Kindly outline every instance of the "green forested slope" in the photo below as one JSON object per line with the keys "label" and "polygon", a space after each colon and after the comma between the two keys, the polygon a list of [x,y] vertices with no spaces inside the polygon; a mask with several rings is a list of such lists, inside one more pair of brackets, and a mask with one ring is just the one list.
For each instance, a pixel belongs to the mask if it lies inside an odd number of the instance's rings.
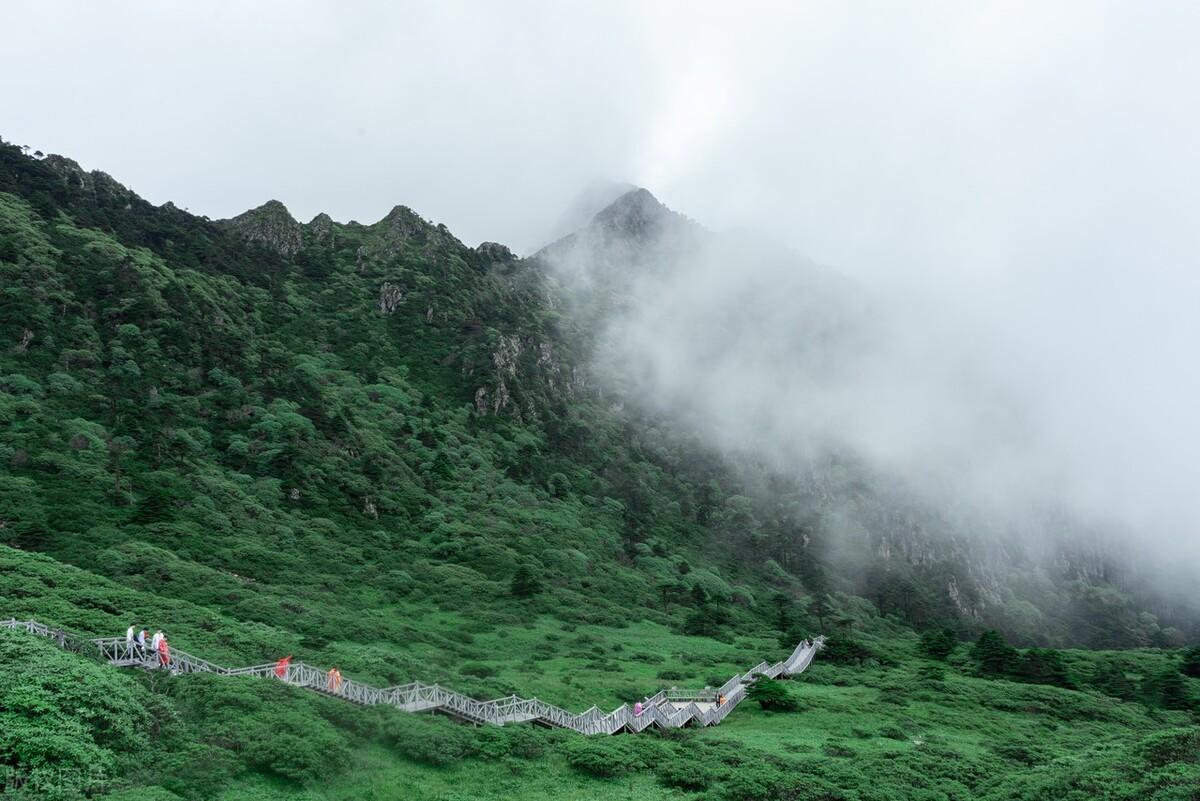
{"label": "green forested slope", "polygon": [[[982,793],[984,777],[1017,771],[1035,788],[1068,774],[1037,772],[1059,758],[1116,765],[1137,739],[1188,723],[1186,711],[1163,711],[1162,676],[1178,675],[1176,654],[1152,649],[1102,657],[1070,651],[1067,664],[1082,692],[973,677],[980,667],[960,651],[947,692],[926,685],[911,628],[947,624],[973,637],[981,621],[961,619],[924,584],[933,577],[896,564],[870,582],[871,599],[854,594],[861,581],[828,569],[821,542],[786,481],[725,463],[696,442],[625,410],[589,381],[584,356],[588,332],[578,330],[553,279],[496,245],[469,247],[400,206],[377,224],[296,223],[275,203],[223,224],[146,203],[111,179],[54,156],[38,161],[5,144],[0,150],[0,532],[0,613],[98,634],[120,633],[131,622],[167,629],[176,646],[219,661],[248,664],[289,654],[372,682],[441,681],[486,697],[517,691],[574,707],[620,703],[669,683],[705,685],[819,630],[832,634],[832,648],[805,691],[805,711],[794,715],[748,714],[725,731],[641,744],[577,745],[558,735],[477,732],[350,708],[259,683],[122,674],[14,635],[3,637],[0,762],[24,774],[57,765],[100,770],[103,786],[162,786],[188,798],[269,796],[307,786],[315,797],[396,797],[392,783],[363,790],[366,769],[433,797],[484,795],[500,769],[528,793],[609,793],[590,776],[645,763],[620,785],[630,794],[671,794],[709,784],[720,798],[806,797],[779,784],[816,771],[833,773],[826,797],[869,798],[845,770],[881,779],[893,763],[980,761],[957,785]],[[1077,615],[1102,632],[1120,626],[1124,643],[1151,642],[1158,626],[1112,589],[1085,587],[1053,623],[1062,632]],[[1021,741],[1018,718],[1048,714],[1046,749],[1017,759],[988,750]],[[970,737],[969,710],[1034,691],[1024,707],[987,712],[991,737]],[[845,722],[871,708],[881,727],[859,736]],[[1030,681],[1056,681],[1014,662],[998,675]],[[759,786],[730,774],[741,761],[761,767]],[[439,791],[457,770],[475,790]],[[1087,739],[1068,732],[1075,718],[1096,721]],[[442,754],[469,756],[465,767],[441,768]],[[737,757],[723,737],[753,750]]]}

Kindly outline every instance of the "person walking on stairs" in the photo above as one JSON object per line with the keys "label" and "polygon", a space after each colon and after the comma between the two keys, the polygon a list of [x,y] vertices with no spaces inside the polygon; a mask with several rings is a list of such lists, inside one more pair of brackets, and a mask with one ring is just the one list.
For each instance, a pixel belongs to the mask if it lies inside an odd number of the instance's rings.
{"label": "person walking on stairs", "polygon": [[274,675],[278,678],[286,681],[289,667],[292,656],[290,655],[278,660],[274,669]]}
{"label": "person walking on stairs", "polygon": [[340,672],[336,667],[332,667],[327,674],[327,688],[330,692],[337,693],[339,692],[342,684],[342,676]]}
{"label": "person walking on stairs", "polygon": [[155,649],[158,653],[160,665],[165,668],[169,665],[170,657],[169,648],[165,634],[157,631],[156,636],[158,642]]}
{"label": "person walking on stairs", "polygon": [[634,708],[634,716],[639,717],[643,714],[643,705],[640,701],[635,703]]}
{"label": "person walking on stairs", "polygon": [[136,636],[136,645],[139,655],[144,655],[147,643],[147,631],[144,629],[140,629]]}
{"label": "person walking on stairs", "polygon": [[126,634],[125,639],[127,646],[132,646],[134,640],[135,632],[135,624],[131,624],[128,628]]}

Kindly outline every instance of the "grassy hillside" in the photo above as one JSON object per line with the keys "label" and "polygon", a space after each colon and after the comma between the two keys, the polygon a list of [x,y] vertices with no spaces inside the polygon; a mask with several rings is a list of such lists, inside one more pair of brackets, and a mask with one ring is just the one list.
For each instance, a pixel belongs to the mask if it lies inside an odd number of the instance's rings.
{"label": "grassy hillside", "polygon": [[[0,466],[0,617],[29,618],[95,635],[121,634],[130,622],[168,630],[173,645],[225,664],[254,664],[289,654],[370,682],[439,681],[484,698],[519,692],[573,708],[628,702],[665,685],[710,685],[819,631],[831,635],[830,648],[793,691],[801,711],[769,714],[744,707],[716,730],[591,742],[557,732],[476,730],[382,710],[362,710],[265,682],[118,672],[19,633],[0,636],[0,763],[34,795],[158,798],[671,797],[702,790],[714,798],[1062,798],[1098,776],[1130,797],[1187,798],[1197,759],[1186,708],[1199,690],[1174,650],[952,653],[946,666],[923,658],[917,628],[975,639],[985,621],[962,617],[930,588],[953,574],[953,565],[882,565],[867,584],[831,569],[802,497],[784,478],[723,461],[685,435],[629,412],[591,383],[581,356],[588,336],[566,312],[555,280],[494,244],[471,248],[400,206],[376,224],[297,223],[276,203],[221,224],[144,202],[112,179],[57,157],[36,160],[5,144],[0,149]],[[1115,644],[1172,644],[1157,621],[1111,587],[1059,586],[1027,634],[1046,642],[1078,626],[1116,637]]]}

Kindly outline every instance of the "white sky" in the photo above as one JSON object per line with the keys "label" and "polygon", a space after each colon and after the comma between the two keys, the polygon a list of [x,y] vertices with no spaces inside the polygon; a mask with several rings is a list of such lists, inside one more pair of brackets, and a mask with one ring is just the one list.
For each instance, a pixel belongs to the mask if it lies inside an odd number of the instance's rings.
{"label": "white sky", "polygon": [[900,300],[938,308],[964,335],[987,340],[1042,381],[1043,418],[1059,432],[1066,457],[1096,474],[1085,490],[1141,519],[1172,520],[1179,536],[1195,538],[1200,352],[1200,224],[1200,4],[1165,2],[848,3],[562,2],[105,2],[6,2],[0,58],[0,136],[104,170],[151,200],[222,218],[277,197],[304,221],[322,210],[341,220],[375,221],[398,203],[445,224],[469,244],[496,239],[524,252],[537,248],[575,194],[594,179],[629,180],[712,228],[757,227]]}

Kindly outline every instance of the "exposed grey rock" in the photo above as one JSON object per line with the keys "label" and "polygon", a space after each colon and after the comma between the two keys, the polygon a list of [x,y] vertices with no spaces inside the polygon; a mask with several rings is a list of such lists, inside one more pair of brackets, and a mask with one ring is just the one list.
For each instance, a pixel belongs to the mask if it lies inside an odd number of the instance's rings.
{"label": "exposed grey rock", "polygon": [[304,227],[306,238],[316,244],[333,244],[335,233],[334,223],[331,217],[325,213],[319,213]]}
{"label": "exposed grey rock", "polygon": [[380,311],[386,314],[391,314],[400,306],[404,299],[404,293],[400,286],[385,281],[381,286],[378,304]]}
{"label": "exposed grey rock", "polygon": [[506,246],[495,242],[483,242],[474,250],[482,256],[492,263],[506,263],[516,261],[518,257]]}
{"label": "exposed grey rock", "polygon": [[259,207],[223,222],[248,240],[260,243],[286,257],[293,256],[300,251],[303,243],[303,227],[291,215],[285,206],[277,200],[271,200]]}

